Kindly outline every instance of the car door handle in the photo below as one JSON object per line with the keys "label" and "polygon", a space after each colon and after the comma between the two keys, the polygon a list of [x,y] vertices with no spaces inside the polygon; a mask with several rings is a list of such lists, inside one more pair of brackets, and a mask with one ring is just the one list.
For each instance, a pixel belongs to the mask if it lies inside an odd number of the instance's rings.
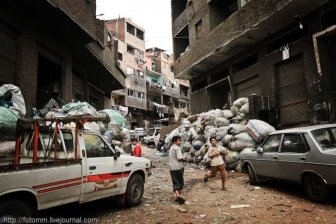
{"label": "car door handle", "polygon": [[278,156],[273,156],[273,159],[277,160],[278,158]]}
{"label": "car door handle", "polygon": [[130,163],[125,163],[125,166],[128,167],[133,164],[131,163],[133,162],[128,162]]}
{"label": "car door handle", "polygon": [[89,170],[95,170],[96,168],[96,166],[91,166],[90,165]]}
{"label": "car door handle", "polygon": [[305,161],[307,159],[305,157],[301,157],[300,160]]}

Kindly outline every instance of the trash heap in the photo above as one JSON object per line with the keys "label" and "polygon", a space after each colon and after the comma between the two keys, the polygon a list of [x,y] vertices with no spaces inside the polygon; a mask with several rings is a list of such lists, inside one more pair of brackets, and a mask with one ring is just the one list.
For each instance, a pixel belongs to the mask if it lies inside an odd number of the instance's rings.
{"label": "trash heap", "polygon": [[269,133],[275,131],[274,127],[263,121],[254,119],[248,120],[249,106],[248,98],[238,98],[229,109],[217,109],[199,114],[189,116],[181,122],[181,126],[175,129],[165,137],[165,146],[166,150],[170,147],[172,138],[177,135],[181,137],[182,141],[181,148],[185,158],[190,162],[206,165],[210,165],[210,159],[208,158],[207,151],[210,145],[209,141],[210,137],[216,137],[218,144],[227,148],[230,152],[230,154],[224,158],[226,164],[229,169],[241,171],[239,156],[242,153],[252,150],[256,145],[258,143],[262,142]]}

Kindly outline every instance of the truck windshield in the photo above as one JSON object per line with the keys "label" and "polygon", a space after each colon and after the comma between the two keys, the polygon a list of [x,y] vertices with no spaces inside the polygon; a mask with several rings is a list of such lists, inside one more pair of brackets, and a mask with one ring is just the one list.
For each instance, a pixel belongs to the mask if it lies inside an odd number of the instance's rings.
{"label": "truck windshield", "polygon": [[333,128],[326,128],[312,131],[312,134],[315,139],[323,150],[335,148],[336,144],[336,127],[331,127]]}

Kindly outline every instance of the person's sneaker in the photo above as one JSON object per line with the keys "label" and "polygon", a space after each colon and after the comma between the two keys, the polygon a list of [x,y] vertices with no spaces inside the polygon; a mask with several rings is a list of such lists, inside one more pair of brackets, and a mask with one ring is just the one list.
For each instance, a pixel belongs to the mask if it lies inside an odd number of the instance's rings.
{"label": "person's sneaker", "polygon": [[208,181],[208,176],[206,174],[204,177],[204,183],[207,183]]}
{"label": "person's sneaker", "polygon": [[228,191],[226,187],[224,185],[222,188],[222,191]]}
{"label": "person's sneaker", "polygon": [[175,200],[175,202],[177,202],[179,204],[184,204],[185,203],[185,199],[181,197],[177,197]]}

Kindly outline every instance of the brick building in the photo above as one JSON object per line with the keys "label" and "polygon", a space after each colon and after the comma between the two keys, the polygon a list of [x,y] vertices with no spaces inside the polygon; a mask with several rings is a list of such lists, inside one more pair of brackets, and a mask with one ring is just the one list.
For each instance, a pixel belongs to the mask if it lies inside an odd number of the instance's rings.
{"label": "brick building", "polygon": [[[105,21],[106,26],[113,36],[117,39],[118,45],[118,63],[127,76],[125,83],[125,89],[117,90],[112,92],[113,104],[127,107],[129,112],[129,119],[131,128],[138,127],[143,127],[147,128],[159,120],[165,118],[173,117],[173,110],[182,106],[187,107],[189,100],[188,92],[189,88],[188,83],[182,82],[184,86],[182,89],[184,94],[182,99],[180,97],[180,86],[178,81],[175,81],[173,72],[171,71],[172,57],[166,54],[163,50],[157,48],[145,49],[145,30],[139,26],[130,19],[124,18],[119,18]],[[181,99],[184,103],[180,103]]]}
{"label": "brick building", "polygon": [[196,113],[215,108],[220,108],[240,97],[250,97],[251,116],[269,121],[278,128],[336,121],[336,79],[335,75],[336,67],[335,45],[336,16],[336,2],[328,0],[230,0],[226,1],[216,0],[171,0],[175,77],[189,79],[191,87],[191,112]]}
{"label": "brick building", "polygon": [[21,90],[25,100],[29,117],[34,107],[41,108],[52,97],[58,97],[65,102],[69,102],[74,99],[88,102],[100,109],[111,107],[111,90],[123,88],[125,76],[116,63],[113,52],[114,44],[108,36],[103,22],[96,19],[96,0],[36,0],[32,1],[4,0],[0,9],[0,83],[11,83],[18,86]]}

